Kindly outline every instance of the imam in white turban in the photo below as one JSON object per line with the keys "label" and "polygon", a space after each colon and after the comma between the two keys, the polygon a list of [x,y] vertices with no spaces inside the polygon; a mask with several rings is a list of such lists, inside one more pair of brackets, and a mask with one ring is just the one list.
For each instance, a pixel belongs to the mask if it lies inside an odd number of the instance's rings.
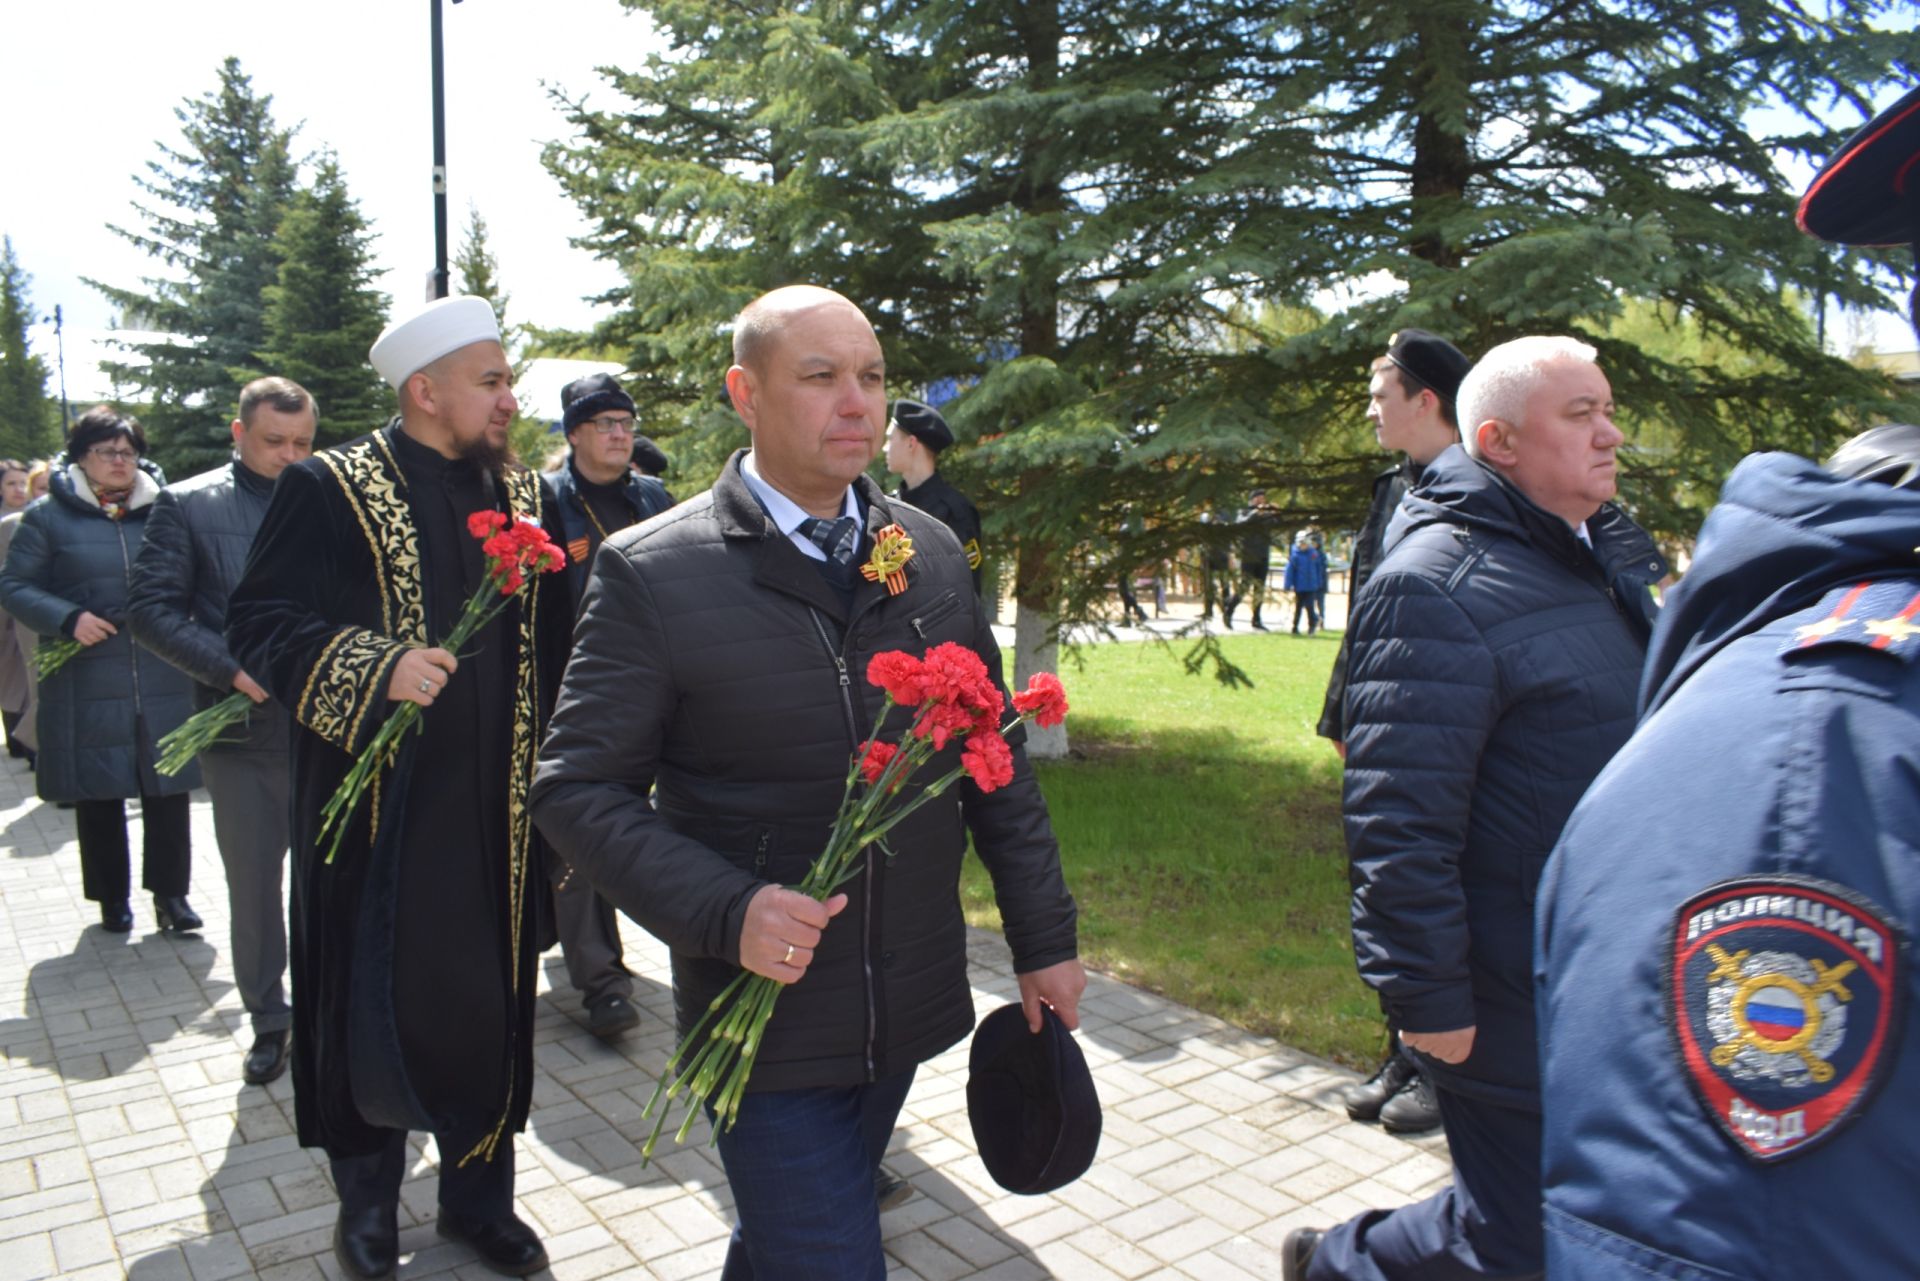
{"label": "imam in white turban", "polygon": [[436,300],[407,318],[390,324],[372,345],[368,357],[378,373],[390,386],[398,389],[410,375],[448,354],[473,343],[486,341],[501,342],[501,335],[491,303],[481,297],[457,296]]}

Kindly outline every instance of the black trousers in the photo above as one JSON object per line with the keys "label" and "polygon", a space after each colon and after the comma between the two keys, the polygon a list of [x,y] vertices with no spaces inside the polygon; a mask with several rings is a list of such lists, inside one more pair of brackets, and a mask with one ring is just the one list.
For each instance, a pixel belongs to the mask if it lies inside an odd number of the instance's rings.
{"label": "black trousers", "polygon": [[[439,1206],[478,1223],[499,1221],[513,1214],[514,1160],[513,1135],[502,1135],[491,1161],[474,1158],[461,1168],[459,1159],[475,1146],[479,1133],[435,1135],[440,1157]],[[407,1130],[390,1130],[384,1150],[364,1156],[330,1158],[330,1166],[343,1212],[395,1207],[408,1162]]]}
{"label": "black trousers", "polygon": [[[130,856],[124,800],[81,800],[74,805],[75,823],[82,866],[84,896],[90,901],[118,904],[130,900]],[[158,896],[185,896],[189,887],[191,860],[190,835],[190,797],[186,792],[168,796],[141,796],[143,889]]]}

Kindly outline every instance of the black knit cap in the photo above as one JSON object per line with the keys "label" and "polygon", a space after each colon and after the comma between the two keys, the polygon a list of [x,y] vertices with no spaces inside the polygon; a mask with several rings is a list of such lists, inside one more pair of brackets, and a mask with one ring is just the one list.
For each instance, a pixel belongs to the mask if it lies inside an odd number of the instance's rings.
{"label": "black knit cap", "polygon": [[1043,1006],[1043,1027],[1037,1034],[1030,1031],[1022,1004],[1012,1002],[988,1015],[979,1025],[970,1048],[970,1073],[966,1089],[969,1119],[982,1162],[998,1185],[1015,1194],[1036,1195],[1051,1192],[1079,1178],[1092,1165],[1102,1130],[1101,1107],[1086,1060],[1070,1032],[1051,1009]]}
{"label": "black knit cap", "polygon": [[656,443],[644,435],[636,435],[631,454],[632,462],[640,467],[643,472],[653,476],[663,476],[670,468],[669,459]]}
{"label": "black knit cap", "polygon": [[893,423],[936,453],[941,452],[952,444],[954,439],[951,430],[938,411],[921,402],[903,398],[894,402],[891,415]]}
{"label": "black knit cap", "polygon": [[1471,367],[1471,361],[1453,344],[1426,330],[1408,327],[1391,335],[1387,356],[1393,364],[1424,387],[1435,392],[1452,412],[1460,384]]}
{"label": "black knit cap", "polygon": [[623,410],[630,414],[636,411],[635,403],[612,376],[604,373],[597,373],[574,380],[562,387],[563,429],[568,435],[580,424],[608,410]]}

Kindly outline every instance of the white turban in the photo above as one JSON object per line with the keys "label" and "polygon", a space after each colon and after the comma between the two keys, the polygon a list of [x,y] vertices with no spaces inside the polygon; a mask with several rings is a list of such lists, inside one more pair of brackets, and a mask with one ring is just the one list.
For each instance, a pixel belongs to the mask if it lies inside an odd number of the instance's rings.
{"label": "white turban", "polygon": [[491,303],[480,297],[458,296],[436,300],[405,319],[393,322],[382,332],[370,349],[369,359],[382,378],[397,390],[411,374],[446,355],[470,344],[486,341],[501,342],[501,335]]}

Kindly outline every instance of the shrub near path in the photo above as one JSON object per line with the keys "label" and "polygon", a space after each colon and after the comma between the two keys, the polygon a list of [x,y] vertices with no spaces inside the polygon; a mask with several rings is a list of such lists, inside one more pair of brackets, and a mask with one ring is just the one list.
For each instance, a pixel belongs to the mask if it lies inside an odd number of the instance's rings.
{"label": "shrub near path", "polygon": [[[1190,676],[1165,649],[1138,643],[1099,644],[1083,649],[1084,667],[1062,664],[1071,704],[1071,759],[1036,764],[1062,848],[1067,877],[1079,903],[1082,958],[1090,966],[1306,1051],[1354,1066],[1372,1065],[1385,1043],[1377,1002],[1356,976],[1350,942],[1346,862],[1339,822],[1340,764],[1330,745],[1313,733],[1339,635],[1236,635],[1221,639],[1228,656],[1256,682],[1253,689],[1226,688],[1208,675]],[[987,875],[969,858],[962,891],[970,922],[998,929]]]}

